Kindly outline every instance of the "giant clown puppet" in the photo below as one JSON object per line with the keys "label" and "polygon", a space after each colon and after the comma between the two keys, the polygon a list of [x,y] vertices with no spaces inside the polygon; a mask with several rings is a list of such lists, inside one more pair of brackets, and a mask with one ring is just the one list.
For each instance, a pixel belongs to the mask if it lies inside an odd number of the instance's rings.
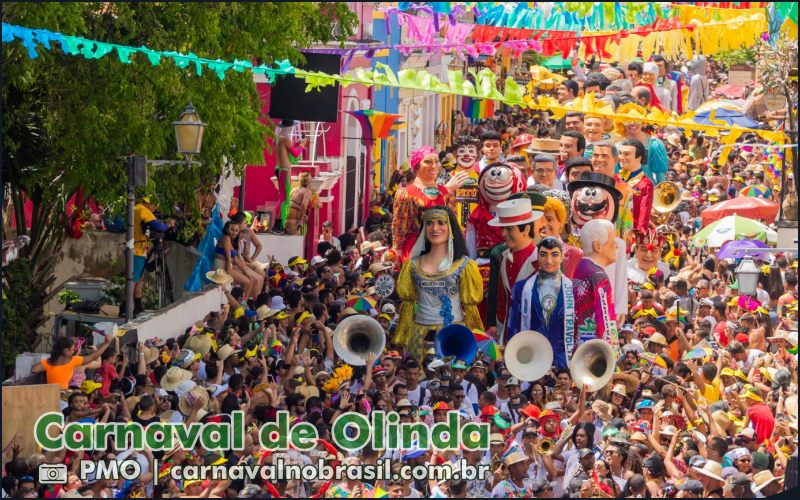
{"label": "giant clown puppet", "polygon": [[468,177],[465,183],[459,188],[455,190],[456,214],[461,231],[465,231],[470,215],[478,204],[478,185],[479,171],[477,167],[479,156],[480,139],[474,137],[465,135],[458,138],[456,142],[455,158],[456,162],[455,167],[451,175],[455,175],[461,172],[465,172]]}
{"label": "giant clown puppet", "polygon": [[[599,172],[582,172],[580,180],[569,183],[569,191],[571,199],[571,218],[573,234],[568,237],[568,243],[582,249],[586,255],[587,249],[582,248],[580,232],[584,225],[591,220],[601,219],[615,222],[619,213],[622,194],[616,187],[615,179]],[[614,262],[605,267],[605,271],[611,284],[614,299],[612,319],[616,320],[617,324],[622,324],[628,307],[626,263],[626,246],[624,241],[616,236],[617,250],[617,257]]]}
{"label": "giant clown puppet", "polygon": [[[509,164],[498,162],[489,165],[480,173],[478,184],[478,192],[479,198],[477,207],[471,213],[466,230],[466,241],[469,257],[476,259],[483,280],[484,290],[497,288],[498,282],[490,282],[491,270],[490,263],[491,259],[498,266],[501,259],[501,251],[495,251],[491,250],[504,242],[501,226],[489,226],[489,222],[497,216],[497,205],[509,199],[511,195],[524,189],[524,178],[517,174],[518,170]],[[494,326],[493,315],[487,315],[487,308],[491,308],[485,299],[480,306],[481,316],[487,326]]]}

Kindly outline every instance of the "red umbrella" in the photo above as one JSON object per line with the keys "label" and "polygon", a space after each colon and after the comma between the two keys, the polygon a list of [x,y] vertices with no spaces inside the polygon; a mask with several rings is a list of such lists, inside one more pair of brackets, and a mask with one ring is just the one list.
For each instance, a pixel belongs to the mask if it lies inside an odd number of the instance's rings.
{"label": "red umbrella", "polygon": [[753,219],[762,220],[768,224],[774,222],[779,210],[779,206],[778,202],[772,201],[757,197],[750,197],[738,196],[738,197],[716,204],[704,210],[701,216],[703,226],[727,216],[732,215],[737,215]]}

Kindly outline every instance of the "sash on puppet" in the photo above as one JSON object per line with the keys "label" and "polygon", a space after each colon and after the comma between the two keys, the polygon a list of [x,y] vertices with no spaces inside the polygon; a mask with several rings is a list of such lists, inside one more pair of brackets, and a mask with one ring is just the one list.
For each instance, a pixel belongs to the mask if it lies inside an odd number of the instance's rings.
{"label": "sash on puppet", "polygon": [[575,325],[575,301],[573,293],[573,282],[561,273],[555,279],[560,279],[561,283],[557,295],[556,302],[548,320],[544,316],[544,309],[539,296],[539,275],[537,274],[524,281],[518,282],[514,287],[512,304],[509,313],[509,320],[507,341],[520,331],[531,330],[542,333],[550,342],[553,348],[554,356],[554,365],[558,368],[569,368],[569,364],[577,345],[577,340]]}

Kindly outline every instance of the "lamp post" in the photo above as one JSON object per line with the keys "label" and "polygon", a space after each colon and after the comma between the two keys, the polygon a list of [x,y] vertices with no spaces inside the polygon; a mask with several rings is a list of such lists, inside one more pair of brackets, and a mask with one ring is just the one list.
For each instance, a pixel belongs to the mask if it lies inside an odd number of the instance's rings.
{"label": "lamp post", "polygon": [[753,257],[745,256],[737,268],[735,272],[739,288],[738,289],[740,293],[749,296],[754,296],[757,290],[758,280],[760,270],[755,264],[752,258]]}
{"label": "lamp post", "polygon": [[126,246],[126,277],[125,302],[126,306],[125,315],[126,321],[130,322],[133,318],[134,300],[134,252],[135,248],[134,233],[134,217],[136,197],[135,190],[137,186],[146,184],[146,173],[147,165],[184,164],[189,165],[193,164],[192,157],[200,153],[202,144],[204,129],[206,125],[200,118],[190,101],[178,120],[173,122],[176,137],[177,151],[187,157],[187,161],[149,160],[144,156],[130,154],[127,158],[127,223]]}

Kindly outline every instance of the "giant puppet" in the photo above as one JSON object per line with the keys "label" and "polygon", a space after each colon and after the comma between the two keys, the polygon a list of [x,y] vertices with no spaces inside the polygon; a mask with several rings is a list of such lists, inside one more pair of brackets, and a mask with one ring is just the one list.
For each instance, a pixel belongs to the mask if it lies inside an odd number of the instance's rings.
{"label": "giant puppet", "polygon": [[427,208],[440,205],[455,209],[455,200],[452,193],[462,185],[467,179],[466,173],[456,173],[445,186],[437,184],[436,180],[441,168],[437,152],[431,146],[424,146],[412,153],[409,162],[416,175],[414,181],[406,186],[398,188],[394,202],[394,210],[392,222],[392,248],[400,254],[401,261],[407,259],[416,238],[421,228],[421,212]]}
{"label": "giant puppet", "polygon": [[[496,216],[497,205],[507,200],[514,193],[524,189],[524,180],[517,174],[518,170],[509,164],[498,162],[489,165],[481,171],[478,181],[478,205],[471,213],[465,232],[467,248],[470,257],[477,260],[480,272],[483,279],[484,290],[496,290],[499,285],[499,274],[493,271],[490,262],[499,266],[501,249],[492,250],[504,241],[500,227],[490,226],[489,222]],[[486,313],[490,310],[495,311],[496,303],[491,303],[497,296],[489,294],[488,301],[481,302],[481,315],[487,327],[494,326],[495,315]]]}
{"label": "giant puppet", "polygon": [[424,337],[431,330],[437,331],[450,324],[462,324],[471,329],[482,329],[483,327],[476,305],[483,299],[483,289],[480,275],[476,263],[466,255],[466,247],[454,213],[449,207],[435,206],[423,211],[421,229],[413,238],[415,242],[400,272],[397,282],[397,292],[402,301],[395,339],[396,343],[404,345],[410,355],[419,361],[423,360],[425,353]]}
{"label": "giant puppet", "polygon": [[504,335],[511,299],[512,290],[516,282],[527,279],[534,271],[534,258],[533,229],[535,221],[542,216],[541,206],[545,196],[535,193],[540,199],[537,207],[533,207],[531,199],[525,198],[514,199],[502,203],[497,206],[497,216],[489,222],[489,226],[500,227],[507,248],[502,253],[499,265],[500,282],[496,289],[489,287],[488,296],[496,295],[496,306],[487,309],[487,316],[494,316],[498,339],[502,344],[506,340]]}
{"label": "giant puppet", "polygon": [[[581,239],[585,256],[578,265],[573,279],[575,302],[575,336],[576,346],[594,338],[599,338],[611,343],[616,343],[618,334],[613,312],[613,295],[612,286],[605,269],[614,264],[617,258],[618,245],[614,223],[605,219],[596,219],[587,222],[581,230]],[[620,292],[626,295],[627,289],[622,288]]]}
{"label": "giant puppet", "polygon": [[500,227],[489,226],[488,222],[495,217],[497,205],[509,199],[512,194],[520,190],[521,183],[516,173],[516,169],[510,165],[498,162],[487,166],[480,174],[478,181],[478,205],[471,213],[466,230],[466,241],[469,253],[471,258],[485,257],[492,248],[504,241]]}
{"label": "giant puppet", "polygon": [[[583,247],[581,235],[582,229],[589,221],[600,219],[615,222],[620,210],[620,202],[622,198],[622,194],[616,187],[615,179],[599,172],[583,172],[579,180],[570,183],[569,190],[571,201],[570,213],[573,233],[567,238],[567,242],[582,249],[585,255],[589,249]],[[615,237],[617,248],[617,257],[604,269],[612,285],[614,300],[614,305],[611,316],[620,324],[627,313],[628,303],[626,265],[626,249],[624,241],[620,237]]]}
{"label": "giant puppet", "polygon": [[564,243],[553,235],[544,238],[536,245],[538,258],[538,271],[527,279],[518,281],[514,286],[506,333],[506,340],[522,330],[532,330],[542,333],[549,341],[553,349],[553,365],[559,369],[569,368],[571,358],[577,345],[575,323],[575,301],[573,291],[573,282],[562,273]]}
{"label": "giant puppet", "polygon": [[461,172],[465,172],[468,178],[464,184],[459,188],[455,190],[456,213],[461,230],[464,231],[466,227],[471,213],[478,206],[478,186],[479,172],[478,167],[480,140],[475,137],[466,135],[458,138],[455,144],[455,167],[451,175],[455,175]]}
{"label": "giant puppet", "polygon": [[633,216],[633,229],[644,232],[648,229],[652,212],[654,195],[654,184],[643,170],[642,163],[645,159],[646,151],[644,146],[638,139],[624,139],[619,146],[619,159],[620,167],[619,176],[622,181],[627,183],[630,188],[630,194],[625,201],[626,207]]}
{"label": "giant puppet", "polygon": [[301,156],[307,140],[300,132],[297,126],[299,122],[288,120],[282,120],[276,131],[276,152],[277,164],[275,170],[275,175],[277,182],[278,198],[276,208],[278,214],[274,225],[275,229],[284,230],[290,209],[291,177],[291,166],[297,164]]}

